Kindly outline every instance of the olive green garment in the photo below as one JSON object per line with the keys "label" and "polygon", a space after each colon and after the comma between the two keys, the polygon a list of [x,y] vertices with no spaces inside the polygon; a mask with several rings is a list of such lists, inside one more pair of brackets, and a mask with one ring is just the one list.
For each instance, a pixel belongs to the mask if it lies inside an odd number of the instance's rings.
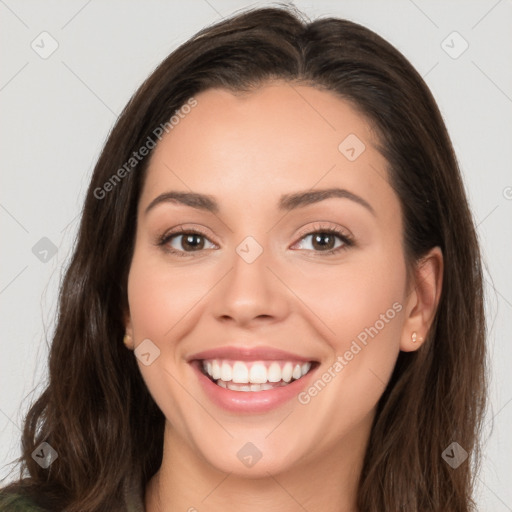
{"label": "olive green garment", "polygon": [[[0,512],[61,512],[40,507],[30,498],[21,494],[7,493],[0,491]],[[140,488],[135,484],[127,486],[125,493],[127,504],[128,502],[127,512],[144,512],[143,495]]]}

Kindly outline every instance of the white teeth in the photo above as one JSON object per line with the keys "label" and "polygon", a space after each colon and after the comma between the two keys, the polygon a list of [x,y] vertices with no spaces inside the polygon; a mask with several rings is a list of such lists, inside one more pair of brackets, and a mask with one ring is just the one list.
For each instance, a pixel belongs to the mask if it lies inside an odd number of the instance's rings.
{"label": "white teeth", "polygon": [[231,381],[232,379],[232,368],[228,363],[224,362],[223,363],[221,367],[221,374],[220,378],[224,381]]}
{"label": "white teeth", "polygon": [[[249,383],[249,372],[247,366],[243,363],[238,361],[233,364],[232,381],[235,383]],[[252,379],[251,382],[255,382]]]}
{"label": "white teeth", "polygon": [[282,386],[287,384],[283,382],[276,384],[265,383],[259,384],[239,384],[231,382],[225,382],[220,379],[217,383],[220,387],[234,391],[249,392],[255,392],[273,389],[273,388]]}
{"label": "white teeth", "polygon": [[273,383],[278,382],[281,380],[281,369],[278,363],[276,362],[272,362],[267,372],[267,377],[268,381]]}
{"label": "white teeth", "polygon": [[282,363],[275,361],[271,362],[259,361],[250,362],[240,361],[214,360],[206,360],[202,362],[205,373],[208,375],[222,387],[239,391],[260,391],[275,388],[276,384],[281,385],[285,385],[293,380],[297,380],[307,374],[311,368],[311,363],[307,362],[302,364],[289,362]]}
{"label": "white teeth", "polygon": [[267,382],[267,370],[263,363],[257,362],[252,365],[250,369],[249,375],[249,379],[251,383],[256,384],[262,384]]}
{"label": "white teeth", "polygon": [[220,366],[217,360],[213,360],[211,364],[212,364],[212,366],[211,373],[209,370],[207,365],[206,371],[214,380],[220,379],[221,375],[221,371]]}
{"label": "white teeth", "polygon": [[286,382],[290,382],[292,378],[292,376],[293,368],[291,363],[287,362],[283,368],[282,373],[282,379]]}

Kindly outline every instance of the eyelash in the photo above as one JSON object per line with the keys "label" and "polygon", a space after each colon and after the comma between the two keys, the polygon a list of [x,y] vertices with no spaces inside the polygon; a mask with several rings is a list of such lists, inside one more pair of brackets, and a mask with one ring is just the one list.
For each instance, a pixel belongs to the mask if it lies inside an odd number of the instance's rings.
{"label": "eyelash", "polygon": [[[311,235],[319,234],[336,235],[342,242],[344,244],[336,248],[324,251],[312,251],[321,255],[333,255],[345,250],[355,245],[353,238],[341,230],[333,227],[326,228],[319,226],[313,226],[313,231],[309,230],[301,234],[298,242]],[[165,246],[175,237],[186,235],[198,235],[207,239],[212,243],[208,238],[207,234],[196,228],[193,229],[179,228],[158,238],[157,243],[166,252],[182,257],[187,257],[195,252],[202,252],[202,250],[196,251],[179,251]]]}

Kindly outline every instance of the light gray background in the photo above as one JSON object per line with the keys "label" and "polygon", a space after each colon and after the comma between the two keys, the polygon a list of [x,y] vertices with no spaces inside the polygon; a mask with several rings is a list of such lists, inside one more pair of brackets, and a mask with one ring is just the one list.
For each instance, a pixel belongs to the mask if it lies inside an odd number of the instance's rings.
{"label": "light gray background", "polygon": [[[220,0],[166,1],[26,1],[0,0],[1,29],[0,33],[1,179],[0,198],[1,246],[0,289],[1,348],[0,365],[0,477],[8,476],[8,462],[19,455],[19,441],[23,415],[42,389],[49,343],[53,331],[58,287],[78,225],[78,217],[92,169],[110,128],[133,92],[161,60],[196,31],[244,7],[270,3]],[[511,0],[461,1],[404,0],[388,1],[346,1],[298,1],[294,3],[312,19],[324,14],[342,17],[361,23],[383,36],[405,54],[426,80],[440,106],[460,162],[486,261],[487,301],[491,379],[484,466],[478,481],[477,497],[480,511],[512,511],[512,490],[509,484],[512,471],[512,374],[510,370],[512,319],[512,274],[510,268],[512,212],[512,4]],[[441,43],[456,30],[470,45],[456,60],[447,54]],[[48,237],[59,251],[45,263],[31,249],[42,237]],[[31,48],[31,42],[49,50],[49,38],[42,44],[40,34],[46,30],[58,43],[58,49],[45,60]],[[454,52],[461,48],[457,35],[446,40]]]}

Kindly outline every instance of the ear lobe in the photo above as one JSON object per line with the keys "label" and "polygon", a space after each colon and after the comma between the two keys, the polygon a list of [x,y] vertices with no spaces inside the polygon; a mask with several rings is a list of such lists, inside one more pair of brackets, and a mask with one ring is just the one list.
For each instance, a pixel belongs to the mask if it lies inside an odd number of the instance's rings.
{"label": "ear lobe", "polygon": [[133,350],[134,348],[134,344],[133,331],[131,323],[131,318],[128,312],[125,316],[125,322],[124,320],[125,330],[125,334],[123,338],[123,341],[125,345],[128,349]]}
{"label": "ear lobe", "polygon": [[443,272],[443,256],[440,247],[433,247],[427,255],[417,262],[413,275],[412,289],[406,300],[406,315],[401,338],[400,349],[407,352],[416,350],[424,343],[436,313],[441,295]]}

